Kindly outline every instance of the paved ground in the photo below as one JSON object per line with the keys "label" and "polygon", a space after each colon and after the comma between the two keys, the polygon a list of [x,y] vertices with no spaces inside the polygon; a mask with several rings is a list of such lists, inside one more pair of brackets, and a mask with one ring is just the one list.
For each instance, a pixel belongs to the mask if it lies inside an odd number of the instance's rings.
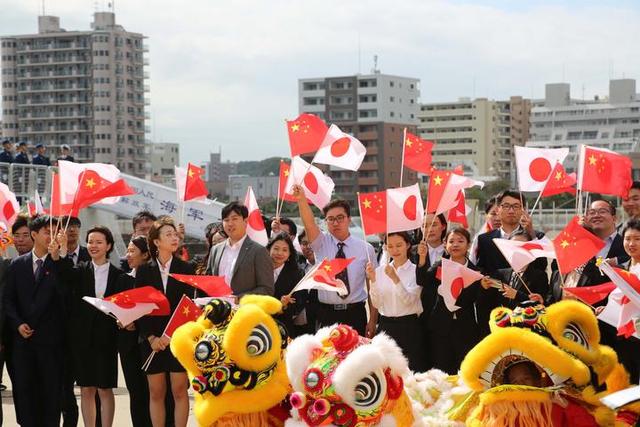
{"label": "paved ground", "polygon": [[[129,410],[129,399],[128,394],[122,374],[121,368],[119,371],[118,388],[114,390],[115,400],[115,414],[114,427],[125,427],[131,425]],[[3,373],[3,384],[7,386],[7,390],[2,393],[2,406],[4,418],[2,425],[8,427],[13,427],[18,425],[16,421],[13,401],[11,397],[11,391],[12,387],[5,369]],[[194,415],[190,414],[188,426],[193,427],[197,426]],[[79,388],[76,387],[76,396],[79,408],[80,405]],[[78,426],[84,426],[81,415]],[[193,397],[191,397],[191,411],[193,403]]]}

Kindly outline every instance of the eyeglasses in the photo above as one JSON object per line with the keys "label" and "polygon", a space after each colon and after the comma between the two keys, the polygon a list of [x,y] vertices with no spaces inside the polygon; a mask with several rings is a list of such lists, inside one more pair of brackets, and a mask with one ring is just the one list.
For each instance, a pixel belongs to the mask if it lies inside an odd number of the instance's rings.
{"label": "eyeglasses", "polygon": [[342,223],[347,217],[344,215],[337,215],[339,216],[332,217],[328,217],[325,219],[327,223]]}
{"label": "eyeglasses", "polygon": [[603,216],[608,214],[611,215],[611,211],[610,210],[605,208],[600,208],[602,209],[591,209],[587,210],[587,216],[594,216],[598,215]]}
{"label": "eyeglasses", "polygon": [[518,204],[506,204],[506,203],[500,205],[500,208],[506,210],[512,210],[517,211],[522,209],[522,205]]}

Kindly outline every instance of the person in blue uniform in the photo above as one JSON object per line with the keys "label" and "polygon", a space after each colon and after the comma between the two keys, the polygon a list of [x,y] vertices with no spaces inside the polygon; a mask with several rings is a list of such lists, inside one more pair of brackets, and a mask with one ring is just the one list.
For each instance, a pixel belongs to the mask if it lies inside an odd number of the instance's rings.
{"label": "person in blue uniform", "polygon": [[7,139],[6,139],[2,141],[3,150],[0,154],[0,162],[9,163],[13,163],[14,161],[14,157],[12,152],[13,150],[13,145],[11,141]]}
{"label": "person in blue uniform", "polygon": [[27,150],[28,150],[28,146],[27,142],[23,141],[22,141],[17,144],[17,153],[15,157],[14,162],[20,164],[30,164],[31,162],[29,158]]}
{"label": "person in blue uniform", "polygon": [[46,148],[42,143],[40,143],[35,146],[36,150],[36,154],[33,157],[32,164],[36,165],[51,166],[51,164],[49,158],[45,156]]}

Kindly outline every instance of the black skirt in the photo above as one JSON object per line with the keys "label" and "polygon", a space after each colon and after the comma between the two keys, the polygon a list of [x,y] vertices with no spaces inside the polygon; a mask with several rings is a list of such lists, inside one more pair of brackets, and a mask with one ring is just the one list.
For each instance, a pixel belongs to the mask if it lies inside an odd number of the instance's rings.
{"label": "black skirt", "polygon": [[410,369],[415,372],[422,372],[426,367],[427,357],[423,354],[425,347],[423,341],[422,325],[417,314],[413,314],[399,317],[388,317],[380,315],[378,319],[378,332],[384,332],[396,341],[405,356],[408,360]]}
{"label": "black skirt", "polygon": [[103,345],[107,341],[111,344],[114,340],[108,340],[102,341],[96,337],[89,342],[82,345],[75,344],[73,351],[73,371],[78,386],[85,387],[94,387],[106,389],[117,387],[118,370],[117,353],[117,346],[113,345]]}
{"label": "black skirt", "polygon": [[[164,350],[156,353],[153,358],[149,366],[145,372],[147,375],[170,372],[186,372],[186,370],[172,354],[169,345]],[[144,340],[141,344],[141,355],[142,363],[144,364],[150,356],[152,352],[152,350],[148,340]]]}

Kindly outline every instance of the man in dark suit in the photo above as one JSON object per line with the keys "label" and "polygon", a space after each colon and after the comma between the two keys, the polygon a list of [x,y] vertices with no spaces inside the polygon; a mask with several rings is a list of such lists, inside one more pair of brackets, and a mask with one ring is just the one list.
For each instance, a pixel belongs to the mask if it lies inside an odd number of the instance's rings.
{"label": "man in dark suit", "polygon": [[36,165],[51,166],[50,160],[46,155],[45,157],[46,148],[42,143],[38,143],[35,147],[36,149],[36,153],[33,157],[32,162],[33,165]]}
{"label": "man in dark suit", "polygon": [[33,251],[16,258],[9,267],[4,304],[7,322],[13,333],[13,344],[12,355],[16,381],[14,385],[17,393],[14,397],[14,402],[22,427],[51,426],[58,426],[60,421],[60,399],[54,398],[59,395],[62,388],[62,353],[64,334],[64,301],[62,288],[58,282],[58,276],[55,264],[48,254],[48,250],[51,240],[48,216],[41,216],[32,220],[29,226],[34,245]]}
{"label": "man in dark suit", "polygon": [[222,209],[222,218],[224,230],[228,237],[226,240],[212,247],[206,274],[224,276],[231,287],[235,296],[240,297],[246,294],[256,294],[273,295],[274,289],[273,263],[266,249],[249,238],[246,233],[248,217],[248,209],[237,202],[231,202]]}
{"label": "man in dark suit", "polygon": [[70,154],[71,150],[70,151],[70,146],[66,144],[62,144],[64,145],[61,145],[61,156],[57,159],[58,161],[62,160],[71,162],[75,162],[75,161],[74,157]]}
{"label": "man in dark suit", "polygon": [[[4,302],[4,297],[7,279],[8,275],[7,274],[8,270],[11,260],[0,256],[0,331],[2,331],[4,327],[5,319],[5,311],[3,306]],[[5,343],[3,338],[0,348],[0,355],[4,362],[5,354]],[[2,405],[0,405],[0,422],[3,418]]]}
{"label": "man in dark suit", "polygon": [[20,164],[30,164],[31,162],[28,155],[27,150],[27,142],[23,141],[22,141],[17,144],[17,153],[15,157],[14,162]]}
{"label": "man in dark suit", "polygon": [[509,264],[493,241],[494,238],[509,238],[516,229],[521,228],[528,231],[529,235],[535,238],[542,238],[544,234],[533,230],[531,218],[525,211],[525,198],[519,191],[511,190],[505,190],[497,196],[498,212],[500,219],[501,227],[479,235],[477,241],[477,260],[476,265],[482,273],[489,275],[499,269],[511,268]]}
{"label": "man in dark suit", "polygon": [[[132,220],[132,233],[131,238],[142,235],[146,237],[153,224],[157,219],[155,215],[149,211],[143,210],[136,213]],[[131,271],[125,255],[120,260],[120,269],[127,273]]]}
{"label": "man in dark suit", "polygon": [[14,157],[12,152],[13,150],[13,146],[12,142],[8,139],[4,139],[2,142],[3,150],[0,154],[0,162],[7,163],[13,163],[14,161]]}

